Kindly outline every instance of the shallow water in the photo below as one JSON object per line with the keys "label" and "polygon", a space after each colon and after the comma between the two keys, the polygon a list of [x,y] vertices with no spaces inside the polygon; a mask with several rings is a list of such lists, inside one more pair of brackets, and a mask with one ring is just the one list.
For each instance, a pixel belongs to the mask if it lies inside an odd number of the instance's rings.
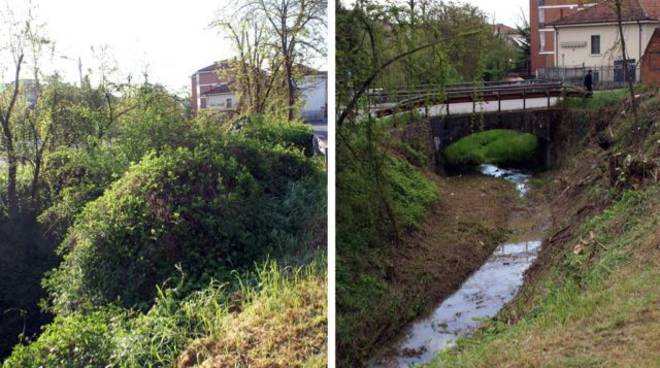
{"label": "shallow water", "polygon": [[508,181],[513,182],[516,186],[517,191],[519,192],[520,196],[524,196],[529,191],[528,180],[530,175],[521,170],[511,169],[503,169],[498,167],[494,165],[487,164],[479,165],[479,171],[485,175],[504,179]]}
{"label": "shallow water", "polygon": [[[409,367],[428,362],[439,352],[453,345],[458,337],[468,335],[481,325],[481,320],[493,317],[514,297],[522,285],[524,273],[535,260],[542,243],[541,239],[529,241],[501,244],[481,267],[463,283],[460,289],[442,302],[430,315],[416,321],[407,327],[404,335],[390,352],[370,362],[369,367],[398,367]],[[482,165],[479,170],[485,175],[503,178],[514,183],[521,196],[525,195],[528,190],[527,180],[530,176],[522,171],[502,169],[492,165]]]}

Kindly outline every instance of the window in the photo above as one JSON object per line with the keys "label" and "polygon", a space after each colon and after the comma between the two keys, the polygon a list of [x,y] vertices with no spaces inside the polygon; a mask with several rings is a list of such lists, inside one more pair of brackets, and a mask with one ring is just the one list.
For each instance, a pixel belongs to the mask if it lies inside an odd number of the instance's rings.
{"label": "window", "polygon": [[542,52],[546,51],[546,45],[545,32],[540,32],[540,52]]}
{"label": "window", "polygon": [[231,98],[227,98],[226,101],[226,107],[227,109],[231,109],[232,107],[232,100]]}
{"label": "window", "polygon": [[600,35],[592,35],[591,38],[591,54],[594,55],[599,55],[600,53]]}
{"label": "window", "polygon": [[539,6],[543,6],[545,5],[545,1],[543,0],[538,0],[538,4]]}

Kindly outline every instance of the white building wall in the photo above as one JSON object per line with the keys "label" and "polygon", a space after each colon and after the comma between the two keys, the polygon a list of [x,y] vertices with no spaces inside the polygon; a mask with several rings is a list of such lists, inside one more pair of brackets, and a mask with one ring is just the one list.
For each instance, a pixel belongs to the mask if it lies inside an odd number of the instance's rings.
{"label": "white building wall", "polygon": [[[556,40],[557,44],[556,65],[560,67],[585,66],[613,66],[615,60],[621,60],[621,53],[619,45],[619,33],[616,24],[609,25],[590,25],[558,27]],[[624,35],[628,57],[638,63],[655,29],[660,23],[643,24],[632,23],[634,24],[624,24]],[[601,53],[595,55],[591,54],[591,35],[599,35]]]}
{"label": "white building wall", "polygon": [[302,111],[303,117],[322,116],[326,116],[327,102],[327,77],[324,75],[315,75],[311,76],[306,76],[300,84],[299,87],[301,89],[302,97],[304,103]]}
{"label": "white building wall", "polygon": [[[209,109],[220,111],[235,111],[237,102],[237,96],[233,93],[227,93],[225,94],[215,94],[207,96],[206,107]],[[231,104],[228,108],[227,103],[227,99],[231,99]]]}

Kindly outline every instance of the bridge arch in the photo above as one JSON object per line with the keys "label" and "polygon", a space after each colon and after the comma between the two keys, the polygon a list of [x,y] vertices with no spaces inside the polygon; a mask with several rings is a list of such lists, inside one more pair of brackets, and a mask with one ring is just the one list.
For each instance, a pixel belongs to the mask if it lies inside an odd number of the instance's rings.
{"label": "bridge arch", "polygon": [[508,129],[535,135],[538,139],[543,163],[547,166],[552,166],[555,156],[552,142],[555,130],[561,119],[561,109],[553,109],[516,111],[476,114],[448,115],[437,116],[429,118],[434,149],[436,154],[438,171],[442,174],[444,167],[443,150],[455,141],[477,132],[495,129]]}

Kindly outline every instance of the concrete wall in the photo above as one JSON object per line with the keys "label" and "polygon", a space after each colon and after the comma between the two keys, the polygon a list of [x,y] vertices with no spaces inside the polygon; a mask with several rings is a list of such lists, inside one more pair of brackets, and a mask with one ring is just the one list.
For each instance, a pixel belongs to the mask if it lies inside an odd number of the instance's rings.
{"label": "concrete wall", "polygon": [[[618,27],[614,24],[609,25],[591,25],[563,27],[557,28],[557,39],[558,51],[556,56],[557,66],[613,66],[615,60],[621,60]],[[628,57],[639,62],[658,23],[650,24],[624,24],[624,35]],[[600,54],[591,54],[591,35],[600,35]],[[562,46],[562,42],[573,45],[573,47]],[[574,45],[585,45],[580,47]]]}
{"label": "concrete wall", "polygon": [[305,76],[299,85],[304,103],[302,111],[303,118],[314,118],[319,119],[326,116],[327,112],[327,78],[325,74],[319,75]]}

